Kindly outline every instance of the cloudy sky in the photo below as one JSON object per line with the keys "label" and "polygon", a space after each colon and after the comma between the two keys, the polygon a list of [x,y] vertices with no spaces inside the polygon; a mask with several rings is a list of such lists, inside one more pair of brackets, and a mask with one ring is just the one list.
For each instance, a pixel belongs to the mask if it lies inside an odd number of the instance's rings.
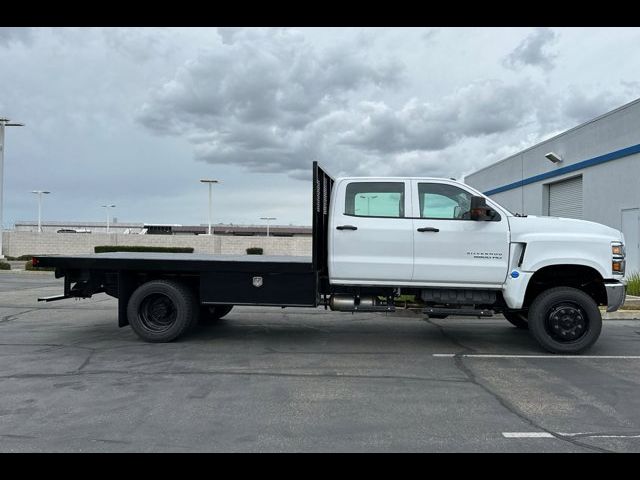
{"label": "cloudy sky", "polygon": [[276,216],[278,224],[311,224],[310,165],[318,159],[334,175],[408,175],[460,177],[640,96],[640,28],[70,28],[0,28],[0,115],[27,124],[21,128],[7,128],[5,155],[4,227],[12,228],[14,221],[36,219],[37,201],[31,190],[44,188],[53,192],[44,202],[44,220],[104,220],[103,203],[115,203],[118,221],[199,224],[207,222],[207,190],[199,178],[218,178],[222,183],[214,188],[214,222],[260,224],[260,216]]}

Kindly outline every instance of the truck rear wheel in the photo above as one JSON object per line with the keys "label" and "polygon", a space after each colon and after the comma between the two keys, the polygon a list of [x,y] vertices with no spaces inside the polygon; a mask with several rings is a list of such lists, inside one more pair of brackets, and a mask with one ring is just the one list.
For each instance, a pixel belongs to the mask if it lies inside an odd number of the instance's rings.
{"label": "truck rear wheel", "polygon": [[198,314],[197,302],[194,294],[188,287],[178,282],[165,280],[153,280],[139,286],[132,294],[127,307],[127,314],[130,325],[136,334],[142,339],[148,342],[158,343],[169,342],[179,337],[185,333],[197,322]]}
{"label": "truck rear wheel", "polygon": [[595,301],[588,295],[580,290],[569,287],[557,287],[544,291],[531,304],[528,317],[529,329],[536,340],[547,350],[554,353],[577,353],[586,349],[593,345],[600,335],[602,324],[601,314]]}
{"label": "truck rear wheel", "polygon": [[527,329],[529,328],[527,316],[523,312],[517,311],[503,311],[502,314],[511,324],[520,329]]}
{"label": "truck rear wheel", "polygon": [[232,309],[234,305],[202,305],[200,308],[200,322],[214,322],[222,318],[228,314]]}

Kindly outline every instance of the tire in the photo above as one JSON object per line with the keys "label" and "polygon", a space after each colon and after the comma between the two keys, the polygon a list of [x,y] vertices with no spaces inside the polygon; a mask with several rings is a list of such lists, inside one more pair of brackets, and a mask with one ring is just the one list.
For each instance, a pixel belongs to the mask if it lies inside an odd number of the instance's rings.
{"label": "tire", "polygon": [[511,324],[520,329],[528,329],[529,327],[527,316],[523,312],[517,311],[503,311],[502,314]]}
{"label": "tire", "polygon": [[599,337],[602,326],[602,318],[596,302],[588,295],[580,290],[569,287],[556,287],[542,292],[532,303],[529,309],[528,321],[530,332],[543,348],[553,353],[578,353],[592,346]]}
{"label": "tire", "polygon": [[200,322],[215,322],[219,320],[228,314],[232,309],[234,305],[202,305],[200,308]]}
{"label": "tire", "polygon": [[136,289],[130,298],[127,308],[127,314],[130,325],[136,334],[145,341],[153,343],[161,343],[173,341],[189,331],[197,322],[199,315],[199,311],[196,297],[188,287],[180,283],[166,280],[154,280],[143,284]]}

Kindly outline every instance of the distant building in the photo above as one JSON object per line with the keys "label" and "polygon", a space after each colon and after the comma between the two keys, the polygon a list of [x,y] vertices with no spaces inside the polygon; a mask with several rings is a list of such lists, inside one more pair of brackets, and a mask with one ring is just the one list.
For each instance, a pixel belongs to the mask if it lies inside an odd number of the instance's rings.
{"label": "distant building", "polygon": [[[67,221],[42,221],[41,225],[43,232],[49,232],[68,231],[60,233],[72,233],[69,231],[78,231],[81,233],[106,233],[106,222],[89,222]],[[144,223],[126,223],[114,222],[110,223],[109,230],[112,233],[129,233],[136,234],[141,232],[144,226]],[[16,231],[24,231],[37,232],[38,228],[38,221],[16,221],[14,227]]]}
{"label": "distant building", "polygon": [[545,215],[584,219],[604,224],[622,231],[625,237],[627,256],[627,272],[640,271],[640,98],[612,111],[466,176],[465,182],[493,198],[499,203],[514,212],[535,215]]}
{"label": "distant building", "polygon": [[[125,223],[115,222],[109,225],[110,233],[127,234],[151,234],[174,235],[199,235],[208,233],[208,225],[202,225],[192,226],[176,224]],[[43,232],[76,233],[106,233],[106,222],[45,221],[41,223]],[[212,226],[215,235],[248,236],[266,236],[266,225],[231,225],[220,224]],[[308,226],[286,226],[270,225],[268,235],[276,237],[312,236],[312,228]],[[37,221],[15,221],[15,231],[24,231],[37,232],[38,226]]]}

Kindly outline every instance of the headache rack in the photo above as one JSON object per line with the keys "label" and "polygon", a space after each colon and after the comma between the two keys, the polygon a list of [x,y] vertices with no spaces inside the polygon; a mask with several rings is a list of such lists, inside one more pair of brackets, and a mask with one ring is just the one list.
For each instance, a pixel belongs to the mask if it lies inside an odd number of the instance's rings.
{"label": "headache rack", "polygon": [[312,261],[314,270],[317,271],[319,292],[325,294],[328,290],[328,233],[329,211],[332,187],[334,183],[334,179],[314,161],[313,166],[313,232]]}

